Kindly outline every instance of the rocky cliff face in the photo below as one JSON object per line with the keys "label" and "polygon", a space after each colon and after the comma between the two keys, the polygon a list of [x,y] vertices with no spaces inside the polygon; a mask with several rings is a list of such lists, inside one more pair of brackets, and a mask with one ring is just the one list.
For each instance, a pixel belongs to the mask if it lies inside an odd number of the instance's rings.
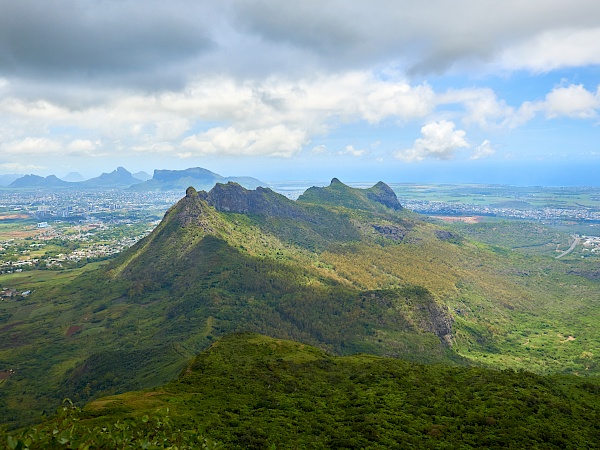
{"label": "rocky cliff face", "polygon": [[397,197],[393,190],[386,184],[380,181],[376,185],[369,189],[365,190],[367,198],[371,200],[382,204],[389,208],[396,210],[400,210],[403,209],[397,198]]}
{"label": "rocky cliff face", "polygon": [[223,177],[206,169],[196,167],[198,168],[191,168],[184,170],[155,170],[154,172],[153,179],[164,182],[169,182],[178,180],[182,178],[194,178],[207,183],[214,183],[223,179]]}
{"label": "rocky cliff face", "polygon": [[437,335],[442,341],[448,345],[452,346],[452,325],[454,320],[450,314],[448,309],[445,305],[441,305],[434,302],[418,305],[418,309],[425,314],[423,314],[424,319],[420,325],[425,330]]}
{"label": "rocky cliff face", "polygon": [[247,190],[237,183],[231,182],[225,184],[217,184],[208,193],[203,191],[198,194],[200,198],[204,200],[211,206],[221,212],[230,212],[244,214],[268,215],[274,217],[297,218],[304,218],[307,214],[301,206],[281,195],[276,193],[270,189],[259,187],[254,190]]}

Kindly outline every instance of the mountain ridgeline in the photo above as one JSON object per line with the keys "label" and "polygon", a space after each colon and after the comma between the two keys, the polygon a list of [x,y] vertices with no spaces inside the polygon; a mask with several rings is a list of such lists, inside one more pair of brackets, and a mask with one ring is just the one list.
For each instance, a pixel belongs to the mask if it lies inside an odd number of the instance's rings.
{"label": "mountain ridgeline", "polygon": [[[185,196],[167,211],[154,231],[106,265],[64,283],[44,285],[19,304],[19,309],[0,309],[0,422],[16,426],[37,419],[42,411],[52,411],[65,396],[80,404],[99,396],[158,386],[174,379],[196,355],[220,337],[235,332],[251,332],[312,345],[331,354],[350,355],[361,353],[399,358],[413,362],[458,365],[482,364],[502,368],[526,368],[544,372],[574,372],[598,375],[600,368],[590,354],[596,338],[591,328],[580,328],[576,339],[559,322],[548,319],[557,306],[572,324],[580,317],[580,302],[568,310],[565,301],[597,294],[597,286],[575,275],[551,272],[562,264],[554,259],[536,263],[541,275],[524,277],[522,269],[530,260],[470,241],[403,208],[389,186],[381,182],[368,189],[355,189],[334,178],[329,186],[308,189],[296,202],[261,186],[251,191],[234,182],[218,183],[208,191],[187,188]],[[540,350],[523,344],[522,323],[542,329],[550,344]]]}
{"label": "mountain ridgeline", "polygon": [[224,183],[232,181],[251,189],[266,184],[252,177],[225,177],[200,167],[190,168],[183,170],[155,170],[152,178],[144,172],[132,174],[121,166],[109,173],[103,173],[96,177],[84,181],[80,174],[70,173],[64,180],[58,178],[54,175],[43,177],[34,174],[21,176],[8,177],[3,184],[0,178],[0,185],[6,185],[10,188],[15,189],[48,188],[102,189],[109,188],[128,189],[138,191],[144,191],[159,190],[163,191],[184,189],[192,184],[200,189],[210,189],[217,183]]}
{"label": "mountain ridgeline", "polygon": [[[315,260],[315,255],[327,251],[343,251],[344,247],[368,239],[390,238],[382,229],[402,230],[396,236],[406,233],[415,225],[412,221],[397,215],[402,209],[394,195],[395,202],[390,201],[389,188],[381,183],[371,190],[353,189],[334,179],[331,185],[295,202],[266,188],[247,190],[235,183],[218,184],[208,192],[188,188],[185,197],[169,211],[156,231],[115,262],[110,274],[117,281],[125,280],[131,285],[132,299],[147,302],[155,295],[163,296],[166,288],[177,300],[168,313],[175,320],[183,310],[194,315],[205,308],[203,320],[224,316],[220,306],[227,301],[232,319],[222,325],[227,329],[246,329],[302,339],[340,353],[367,351],[385,354],[375,340],[375,323],[407,334],[407,341],[400,345],[408,358],[413,356],[409,340],[431,349],[424,358],[431,361],[448,359],[453,355],[446,349],[451,340],[451,318],[446,308],[435,301],[431,293],[423,287],[405,284],[370,290],[361,289]],[[328,209],[332,194],[340,198],[339,210]],[[344,202],[354,209],[343,207]],[[389,311],[389,318],[381,314]],[[319,202],[321,196],[327,201]]]}

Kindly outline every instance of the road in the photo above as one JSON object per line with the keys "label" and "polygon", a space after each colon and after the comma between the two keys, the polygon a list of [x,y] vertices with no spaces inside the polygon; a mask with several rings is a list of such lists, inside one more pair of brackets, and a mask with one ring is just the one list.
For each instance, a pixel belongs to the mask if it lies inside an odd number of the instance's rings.
{"label": "road", "polygon": [[570,247],[565,251],[560,254],[561,255],[556,256],[556,260],[557,259],[561,258],[572,252],[579,243],[580,242],[580,238],[574,235],[572,235],[572,237],[574,240]]}

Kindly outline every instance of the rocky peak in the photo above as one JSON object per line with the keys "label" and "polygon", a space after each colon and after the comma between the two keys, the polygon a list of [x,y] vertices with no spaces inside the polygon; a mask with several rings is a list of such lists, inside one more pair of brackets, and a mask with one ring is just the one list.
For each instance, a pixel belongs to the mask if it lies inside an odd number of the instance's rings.
{"label": "rocky peak", "polygon": [[316,204],[325,204],[335,206],[343,206],[354,209],[371,210],[376,210],[380,204],[395,210],[401,210],[402,208],[393,190],[385,183],[379,182],[371,188],[365,189],[352,188],[343,183],[337,178],[333,178],[329,186],[323,187],[312,187],[299,197],[298,201]]}
{"label": "rocky peak", "polygon": [[219,211],[246,214],[268,215],[272,216],[294,218],[304,216],[304,209],[294,202],[268,188],[259,187],[254,190],[248,190],[233,181],[226,184],[217,183],[214,188],[207,193],[203,191],[198,194],[205,201]]}
{"label": "rocky peak", "polygon": [[398,200],[396,195],[392,189],[385,183],[380,181],[375,185],[371,188],[367,190],[367,197],[371,200],[382,204],[389,208],[396,210],[401,210],[402,207]]}
{"label": "rocky peak", "polygon": [[192,198],[198,196],[198,193],[194,187],[191,186],[186,189],[186,198]]}

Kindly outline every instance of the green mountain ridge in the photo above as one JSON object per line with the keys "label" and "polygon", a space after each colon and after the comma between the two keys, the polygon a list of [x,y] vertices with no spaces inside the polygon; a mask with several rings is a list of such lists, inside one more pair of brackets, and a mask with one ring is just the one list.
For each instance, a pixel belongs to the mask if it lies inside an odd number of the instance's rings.
{"label": "green mountain ridge", "polygon": [[542,377],[527,373],[434,365],[425,366],[400,360],[361,355],[338,357],[304,344],[253,334],[236,334],[226,336],[195,357],[176,380],[149,391],[135,392],[99,399],[86,406],[82,418],[99,424],[129,417],[153,416],[159,411],[168,409],[175,423],[185,429],[202,428],[206,436],[231,448],[324,448],[595,448],[600,446],[600,432],[595,421],[600,411],[600,384],[571,377]]}
{"label": "green mountain ridge", "polygon": [[[71,282],[40,288],[24,301],[0,304],[0,372],[11,374],[0,386],[0,422],[16,425],[36,420],[42,411],[52,411],[65,396],[80,404],[99,396],[158,386],[175,378],[194,356],[225,334],[244,331],[299,341],[342,356],[363,353],[401,358],[419,363],[474,364],[500,368],[525,368],[542,373],[576,372],[596,376],[599,369],[595,354],[599,339],[592,326],[600,313],[592,300],[597,292],[597,283],[569,273],[563,262],[552,259],[533,259],[464,239],[402,208],[383,182],[369,189],[354,189],[334,179],[329,187],[311,189],[296,202],[263,187],[250,192],[236,183],[218,184],[207,193],[189,187],[184,198],[171,208],[154,231],[101,269],[84,273]],[[524,265],[531,268],[523,275]]]}

